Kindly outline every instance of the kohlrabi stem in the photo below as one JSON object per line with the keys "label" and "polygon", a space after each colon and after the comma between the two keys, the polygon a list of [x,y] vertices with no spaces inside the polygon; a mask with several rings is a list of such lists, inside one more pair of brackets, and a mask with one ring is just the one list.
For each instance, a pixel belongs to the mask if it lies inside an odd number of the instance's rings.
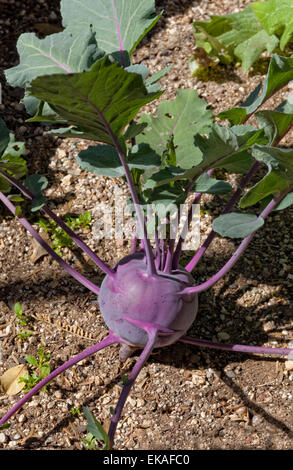
{"label": "kohlrabi stem", "polygon": [[[197,286],[184,289],[180,294],[184,294],[199,293],[208,289],[229,272],[230,270],[236,263],[242,255],[252,239],[256,231],[254,231],[243,240],[235,252],[227,263],[213,276],[205,282]],[[273,198],[272,200],[261,213],[258,218],[265,219],[269,214],[279,203],[283,198],[293,187],[292,185],[277,197]]]}
{"label": "kohlrabi stem", "polygon": [[144,220],[144,215],[140,205],[131,173],[127,164],[125,160],[123,152],[121,148],[118,140],[112,132],[112,138],[117,151],[121,162],[124,169],[130,192],[133,201],[137,216],[140,229],[143,235],[144,244],[147,262],[147,271],[149,275],[156,274],[156,269],[155,265],[153,252],[147,234],[146,226]]}
{"label": "kohlrabi stem", "polygon": [[[190,225],[192,217],[192,206],[199,203],[202,193],[198,192],[196,193],[195,193],[193,201],[191,206],[188,212],[188,215],[183,228],[180,235],[175,251],[173,257],[173,269],[178,269],[179,265],[180,255],[181,257],[182,247],[184,242],[184,238]],[[212,175],[213,169],[211,169],[207,171],[207,173],[210,177],[211,173]]]}
{"label": "kohlrabi stem", "polygon": [[169,246],[168,247],[166,260],[164,268],[164,273],[171,273],[172,268],[173,254],[175,243],[175,239],[173,238],[171,238],[169,242]]}
{"label": "kohlrabi stem", "polygon": [[146,226],[144,220],[144,215],[140,205],[138,197],[136,191],[134,182],[129,168],[126,162],[125,157],[118,138],[114,133],[110,125],[99,108],[95,105],[75,87],[73,86],[75,91],[96,113],[103,124],[109,136],[110,137],[117,152],[124,170],[126,179],[128,184],[131,196],[136,212],[139,226],[144,240],[145,250],[147,262],[147,271],[149,275],[156,274],[156,269],[152,249],[147,234]]}
{"label": "kohlrabi stem", "polygon": [[262,354],[266,354],[285,355],[287,356],[293,353],[293,349],[287,348],[280,348],[262,347],[245,345],[235,344],[230,344],[218,343],[206,340],[195,339],[187,336],[183,336],[178,340],[181,342],[194,345],[196,346],[229,351],[251,353]]}
{"label": "kohlrabi stem", "polygon": [[140,356],[127,379],[127,382],[124,386],[120,396],[113,416],[112,417],[108,434],[110,443],[110,449],[112,449],[114,441],[114,437],[115,433],[124,405],[132,387],[138,375],[151,353],[157,338],[158,331],[154,329],[148,332],[149,338],[147,343]]}
{"label": "kohlrabi stem", "polygon": [[[44,205],[40,210],[47,215],[69,235],[72,239],[92,260],[104,273],[110,276],[114,275],[114,271],[106,264],[87,246],[73,230],[69,228],[65,222],[52,211],[51,211],[47,205]],[[37,196],[26,188],[18,181],[11,176],[1,170],[0,171],[0,175],[2,176],[13,185],[27,197],[32,200]]]}
{"label": "kohlrabi stem", "polygon": [[161,268],[159,269],[163,270],[165,265],[166,254],[166,250],[165,241],[164,239],[161,239],[160,242],[161,259]]}
{"label": "kohlrabi stem", "polygon": [[15,404],[12,408],[0,421],[0,427],[13,415],[34,395],[45,386],[53,379],[66,370],[82,360],[106,347],[111,345],[115,343],[120,343],[121,341],[114,333],[110,331],[108,336],[100,342],[80,353],[66,362],[48,375],[48,376],[43,379],[35,386],[20,400]]}
{"label": "kohlrabi stem", "polygon": [[[250,170],[247,174],[241,181],[238,188],[228,202],[225,207],[222,213],[225,214],[231,211],[233,207],[239,200],[241,196],[242,191],[254,175],[259,167],[261,162],[256,161],[252,166]],[[190,272],[192,272],[213,240],[216,235],[216,231],[212,230],[206,239],[203,244],[198,250],[195,255],[192,259],[187,265],[185,269]]]}
{"label": "kohlrabi stem", "polygon": [[159,270],[160,268],[161,261],[160,244],[158,233],[158,231],[156,227],[155,230],[155,240],[156,248],[155,257],[155,261],[156,269]]}
{"label": "kohlrabi stem", "polygon": [[[51,255],[54,260],[58,262],[61,267],[66,271],[80,283],[93,292],[98,295],[100,290],[99,287],[94,284],[73,268],[62,259],[43,239],[27,220],[23,217],[16,216],[17,219],[28,231],[47,252]],[[4,194],[0,192],[0,199],[10,211],[14,216],[15,214],[16,208],[8,198]]]}

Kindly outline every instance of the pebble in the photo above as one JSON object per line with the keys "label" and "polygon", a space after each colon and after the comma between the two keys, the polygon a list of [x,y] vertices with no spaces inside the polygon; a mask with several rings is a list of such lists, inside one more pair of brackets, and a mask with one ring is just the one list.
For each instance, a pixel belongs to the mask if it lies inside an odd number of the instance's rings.
{"label": "pebble", "polygon": [[7,435],[6,437],[5,433],[1,432],[0,435],[0,444],[4,444],[7,440]]}
{"label": "pebble", "polygon": [[285,362],[285,366],[286,370],[293,370],[293,360],[290,360]]}
{"label": "pebble", "polygon": [[230,370],[226,372],[226,375],[230,378],[235,378],[235,373],[232,371]]}
{"label": "pebble", "polygon": [[144,406],[145,402],[146,401],[140,398],[138,398],[136,403],[137,405],[137,407],[141,407]]}
{"label": "pebble", "polygon": [[263,418],[262,417],[258,415],[254,415],[252,418],[251,422],[252,426],[258,426],[263,420]]}
{"label": "pebble", "polygon": [[219,340],[224,340],[222,341],[228,340],[230,339],[230,335],[224,331],[220,332],[219,331],[218,336]]}
{"label": "pebble", "polygon": [[71,174],[66,175],[62,180],[61,183],[62,186],[69,186],[71,184],[73,177]]}

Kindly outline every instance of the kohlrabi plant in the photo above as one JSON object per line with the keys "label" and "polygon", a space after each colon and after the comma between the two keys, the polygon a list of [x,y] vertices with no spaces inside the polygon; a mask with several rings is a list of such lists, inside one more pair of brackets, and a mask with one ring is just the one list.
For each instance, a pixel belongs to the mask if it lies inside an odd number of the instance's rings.
{"label": "kohlrabi plant", "polygon": [[[250,4],[244,9],[238,12],[221,16],[214,15],[207,21],[196,21],[193,23],[196,46],[205,50],[215,63],[220,62],[226,64],[233,62],[239,62],[246,73],[263,52],[271,53],[281,51],[281,52],[292,53],[293,41],[293,22],[289,20],[293,14],[293,4],[292,0],[266,0],[264,1],[255,1]],[[190,66],[196,74],[201,68],[197,63],[192,61]]]}
{"label": "kohlrabi plant", "polygon": [[[12,166],[0,167],[1,182],[6,180],[6,185],[0,193],[0,199],[17,219],[60,265],[78,281],[98,296],[100,310],[110,332],[107,337],[69,360],[40,381],[0,420],[2,426],[31,397],[64,371],[85,358],[115,343],[121,343],[121,360],[125,360],[134,348],[143,350],[130,374],[124,380],[121,394],[112,416],[108,434],[109,447],[113,447],[115,431],[128,395],[135,380],[152,351],[179,341],[197,346],[250,353],[288,355],[293,349],[218,343],[190,338],[185,334],[196,319],[199,294],[212,286],[230,271],[240,258],[256,232],[274,210],[283,210],[293,203],[293,150],[280,145],[282,139],[293,126],[293,104],[288,99],[273,110],[263,108],[265,102],[293,79],[293,58],[273,55],[264,83],[259,85],[242,104],[219,114],[216,119],[195,90],[178,90],[176,99],[169,101],[161,100],[155,115],[137,113],[145,106],[163,95],[158,81],[168,70],[160,70],[152,76],[146,65],[132,63],[132,52],[143,37],[157,21],[153,0],[85,0],[81,3],[76,0],[61,0],[64,31],[39,40],[33,33],[23,34],[18,41],[20,64],[6,71],[8,83],[25,88],[24,104],[32,116],[29,120],[53,124],[50,133],[62,137],[88,139],[97,143],[80,152],[77,159],[81,169],[115,178],[124,178],[128,184],[131,210],[135,215],[137,224],[130,253],[111,268],[91,250],[73,230],[50,209],[43,194],[48,181],[40,175],[31,175],[22,184],[19,180],[23,175]],[[43,239],[24,216],[21,201],[17,207],[6,193],[13,186],[32,202],[32,209],[51,219],[67,233],[72,239],[95,263],[105,276],[100,287],[79,273],[59,256]],[[194,203],[199,203],[201,194],[230,194],[222,215],[214,220],[211,232],[186,266],[182,265],[182,249],[186,230],[192,219],[191,208],[178,238],[172,222],[177,209],[192,195]],[[192,274],[214,238],[217,234],[241,241],[235,252],[222,268],[203,283],[197,285]],[[239,185],[235,190],[228,182],[214,178],[217,169],[225,169],[225,174],[238,173],[243,175]],[[1,163],[9,145],[9,134],[3,122],[1,128]],[[254,125],[246,123],[254,115]]]}

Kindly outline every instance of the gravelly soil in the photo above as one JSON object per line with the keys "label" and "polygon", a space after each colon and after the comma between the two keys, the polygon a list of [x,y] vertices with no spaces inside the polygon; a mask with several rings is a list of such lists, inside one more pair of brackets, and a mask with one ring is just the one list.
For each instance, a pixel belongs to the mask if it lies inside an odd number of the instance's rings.
{"label": "gravelly soil", "polygon": [[[293,372],[286,369],[284,359],[212,351],[179,344],[154,352],[141,373],[126,405],[116,438],[116,449],[292,449]],[[35,355],[40,344],[51,354],[51,369],[55,368],[71,356],[106,336],[107,331],[99,312],[96,298],[64,273],[47,255],[32,263],[33,245],[30,236],[0,207],[0,342],[2,354],[0,374],[12,366],[24,363],[26,354]],[[290,307],[292,231],[292,209],[270,216],[265,226],[255,237],[240,263],[210,291],[200,296],[200,310],[196,322],[189,333],[198,338],[255,345],[286,346],[292,338],[292,311]],[[33,398],[11,421],[14,425],[0,434],[0,449],[84,449],[81,439],[86,435],[84,416],[70,413],[72,407],[88,406],[107,428],[110,417],[110,407],[115,406],[120,390],[121,376],[129,371],[135,360],[135,354],[121,366],[118,347],[114,346],[66,372],[50,385],[47,394],[43,392]],[[96,207],[99,202],[114,202],[114,188],[116,181],[80,171],[74,157],[86,143],[45,137],[38,124],[26,123],[27,116],[19,103],[23,90],[10,88],[1,74],[3,99],[0,112],[8,127],[16,132],[17,139],[25,140],[29,151],[27,158],[30,172],[45,173],[50,183],[47,193],[51,207],[61,214],[90,210],[94,214],[91,229],[82,229],[80,235],[111,265],[128,252],[129,244],[119,240],[98,241],[95,237]],[[249,1],[157,1],[158,10],[164,6],[165,15],[135,53],[136,62],[144,61],[153,72],[170,63],[175,64],[168,77],[162,80],[166,98],[175,96],[174,88],[194,88],[216,113],[242,101],[263,77],[258,69],[246,76],[240,70],[222,66],[207,72],[207,76],[200,80],[191,77],[188,62],[195,50],[191,22],[196,19],[208,19],[208,15],[228,13],[244,7]],[[0,6],[1,70],[17,64],[16,41],[22,32],[37,31],[39,22],[60,26],[59,1],[2,0]],[[232,241],[216,239],[208,250],[205,261],[194,275],[201,282],[222,266],[236,246]],[[79,251],[64,249],[62,256],[94,281],[101,283],[102,276]],[[202,202],[205,213],[201,220],[202,240],[207,235],[213,217],[219,214],[224,199],[205,197]],[[15,320],[13,306],[16,301],[21,303],[25,315],[33,317],[28,327],[34,334],[27,340],[20,340],[16,335],[22,330]],[[21,396],[8,397],[0,390],[1,417]],[[285,88],[267,107],[281,101],[289,90]],[[284,145],[292,146],[292,133],[284,139]],[[230,183],[236,184],[239,179],[235,174]],[[121,190],[127,191],[123,183],[118,183]],[[145,111],[155,111],[150,105]]]}

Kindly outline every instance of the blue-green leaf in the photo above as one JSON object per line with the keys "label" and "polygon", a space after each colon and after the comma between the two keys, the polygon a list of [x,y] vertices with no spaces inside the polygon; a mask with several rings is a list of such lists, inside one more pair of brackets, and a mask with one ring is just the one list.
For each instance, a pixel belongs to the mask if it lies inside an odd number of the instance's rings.
{"label": "blue-green leaf", "polygon": [[230,213],[219,216],[215,219],[213,223],[213,230],[221,235],[221,236],[231,238],[244,238],[252,233],[261,227],[264,223],[263,219],[252,214]]}

